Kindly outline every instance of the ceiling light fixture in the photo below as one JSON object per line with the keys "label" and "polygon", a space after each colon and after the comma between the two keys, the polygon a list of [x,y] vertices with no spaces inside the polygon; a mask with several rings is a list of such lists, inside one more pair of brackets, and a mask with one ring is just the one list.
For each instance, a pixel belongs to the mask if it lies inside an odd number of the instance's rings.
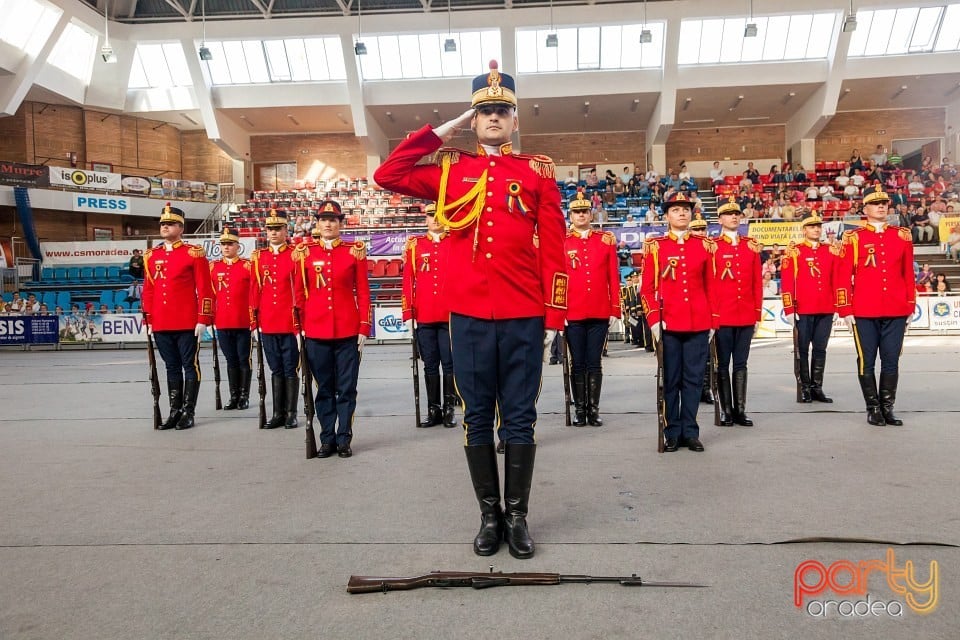
{"label": "ceiling light fixture", "polygon": [[853,5],[853,0],[851,0],[849,12],[846,17],[843,23],[842,30],[845,33],[850,33],[855,31],[857,27],[857,20]]}
{"label": "ceiling light fixture", "polygon": [[736,109],[742,102],[744,98],[744,96],[742,95],[738,95],[737,99],[735,100],[729,109],[729,111],[732,111]]}
{"label": "ceiling light fixture", "polygon": [[206,40],[205,21],[205,0],[201,0],[201,14],[202,32],[201,45],[198,51],[199,58],[203,61],[209,61],[213,59],[213,56],[210,50],[206,45],[205,40]]}
{"label": "ceiling light fixture", "polygon": [[448,37],[444,43],[444,53],[453,53],[457,51],[457,46],[456,41],[452,38],[451,30],[452,12],[450,0],[447,0],[448,8]]}
{"label": "ceiling light fixture", "polygon": [[901,85],[897,91],[891,96],[891,100],[895,100],[896,99],[901,95],[908,89],[908,85]]}
{"label": "ceiling light fixture", "polygon": [[682,108],[682,111],[686,111],[690,106],[693,100],[691,97],[687,97],[684,102],[684,104]]}
{"label": "ceiling light fixture", "polygon": [[639,44],[648,44],[652,42],[652,33],[647,27],[647,0],[644,0],[643,5],[643,20],[642,29],[639,38]]}
{"label": "ceiling light fixture", "polygon": [[534,115],[537,116],[540,114],[540,105],[538,104],[534,104],[533,107],[534,111]]}
{"label": "ceiling light fixture", "polygon": [[704,119],[700,119],[684,120],[683,123],[690,124],[711,123],[715,121],[713,118],[708,118]]}
{"label": "ceiling light fixture", "polygon": [[590,102],[589,101],[585,101],[584,103],[583,110],[584,117],[588,116],[589,114],[590,106]]}
{"label": "ceiling light fixture", "polygon": [[395,121],[393,115],[391,111],[387,111],[386,113],[385,111],[385,115],[390,122],[394,122]]}
{"label": "ceiling light fixture", "polygon": [[745,27],[744,34],[744,38],[749,38],[758,36],[758,31],[757,24],[753,22],[753,0],[749,0],[749,16]]}
{"label": "ceiling light fixture", "polygon": [[637,97],[632,102],[630,108],[631,112],[636,112],[639,106],[640,101]]}
{"label": "ceiling light fixture", "polygon": [[553,6],[553,0],[550,0],[549,8],[550,12],[550,31],[546,37],[545,46],[549,48],[558,48],[558,37],[554,29]]}
{"label": "ceiling light fixture", "polygon": [[104,63],[109,64],[115,64],[118,60],[116,55],[109,41],[109,0],[105,4],[104,16],[105,20],[104,41],[103,47],[101,49],[101,57]]}
{"label": "ceiling light fixture", "polygon": [[357,0],[358,22],[358,39],[354,46],[355,54],[358,56],[367,54],[367,47],[362,41],[362,16],[360,0]]}
{"label": "ceiling light fixture", "polygon": [[759,121],[768,120],[771,118],[768,116],[753,116],[751,117],[739,117],[737,121]]}

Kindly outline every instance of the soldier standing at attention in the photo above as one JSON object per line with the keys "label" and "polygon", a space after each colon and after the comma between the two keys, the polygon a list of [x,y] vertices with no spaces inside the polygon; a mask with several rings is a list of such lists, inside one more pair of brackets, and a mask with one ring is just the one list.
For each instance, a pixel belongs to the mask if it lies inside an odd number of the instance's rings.
{"label": "soldier standing at attention", "polygon": [[694,204],[682,193],[675,193],[664,204],[669,229],[666,235],[649,239],[644,243],[644,255],[640,289],[641,303],[648,321],[653,341],[663,340],[663,388],[666,424],[664,431],[665,452],[673,452],[683,445],[696,452],[705,451],[699,437],[697,417],[710,337],[718,325],[717,304],[713,290],[716,285],[713,278],[715,243],[708,238],[693,236],[688,229]]}
{"label": "soldier standing at attention", "polygon": [[569,282],[566,336],[572,359],[571,373],[575,412],[572,426],[602,426],[599,407],[603,376],[601,358],[609,326],[621,315],[619,303],[619,271],[615,237],[611,232],[593,230],[591,224],[593,215],[590,204],[581,191],[569,204],[571,225],[565,240],[566,266]]}
{"label": "soldier standing at attention", "polygon": [[[424,373],[428,402],[428,416],[418,427],[426,428],[441,424],[449,428],[457,426],[454,417],[456,397],[449,332],[449,312],[443,284],[449,273],[448,258],[450,243],[446,232],[436,219],[436,206],[431,204],[425,208],[427,234],[409,237],[403,251],[402,316],[404,322],[416,323],[413,329],[420,356],[424,363]],[[443,368],[443,400],[441,406],[441,363]]]}
{"label": "soldier standing at attention", "polygon": [[[456,385],[464,406],[465,453],[483,521],[474,542],[474,552],[484,556],[496,553],[503,538],[514,558],[531,558],[535,551],[526,520],[535,460],[534,426],[537,420],[536,404],[542,377],[542,353],[564,325],[568,289],[563,252],[565,229],[553,162],[549,157],[514,154],[510,137],[519,128],[514,78],[500,73],[494,60],[489,73],[474,78],[471,110],[435,129],[427,125],[404,140],[374,174],[377,184],[401,193],[437,202],[437,220],[450,230],[450,277],[445,286],[451,313],[450,328]],[[466,125],[476,131],[478,146],[474,152],[439,148]],[[499,421],[499,436],[505,443],[504,515],[501,500],[493,431]],[[417,165],[420,159],[439,150],[433,165]]]}
{"label": "soldier standing at attention", "polygon": [[[717,210],[722,232],[716,240],[717,251],[715,255],[716,265],[715,280],[720,322],[716,337],[716,346],[718,365],[717,379],[718,393],[721,403],[720,426],[753,426],[753,422],[745,413],[747,382],[747,365],[752,337],[755,333],[762,314],[762,283],[760,253],[762,246],[753,239],[739,234],[741,211],[735,199],[731,198]],[[731,359],[733,370],[731,395]]]}
{"label": "soldier standing at attention", "polygon": [[142,309],[147,327],[153,336],[166,368],[170,413],[167,420],[158,428],[183,430],[194,426],[194,414],[201,376],[198,359],[199,342],[208,325],[213,324],[213,293],[211,288],[208,263],[202,247],[184,243],[181,238],[184,228],[184,211],[166,204],[160,218],[160,233],[163,243],[147,251],[144,257],[145,278],[142,297]]}
{"label": "soldier standing at attention", "polygon": [[215,302],[214,324],[219,345],[227,362],[227,373],[230,395],[230,401],[223,406],[223,410],[245,409],[249,408],[249,393],[252,375],[250,358],[251,354],[251,332],[255,327],[249,305],[252,265],[250,260],[239,257],[239,236],[235,229],[224,228],[219,240],[223,258],[210,264],[210,273]]}
{"label": "soldier standing at attention", "polygon": [[[912,236],[909,229],[886,224],[890,198],[880,184],[865,189],[863,199],[866,225],[844,233],[837,281],[836,302],[839,314],[847,324],[854,336],[858,357],[858,375],[867,410],[868,424],[899,426],[904,423],[893,412],[898,382],[898,366],[905,332],[914,314],[916,290],[914,284]],[[878,352],[882,363],[878,389],[875,365]]]}
{"label": "soldier standing at attention", "polygon": [[293,275],[295,267],[292,257],[292,249],[287,243],[288,226],[285,215],[272,209],[265,222],[268,246],[252,253],[253,277],[251,281],[250,304],[263,339],[263,350],[272,375],[273,415],[264,427],[270,429],[281,427],[296,428],[299,385],[298,369],[299,365],[299,351],[296,337],[300,330],[294,314],[294,308],[299,306]]}
{"label": "soldier standing at attention", "polygon": [[371,310],[366,261],[366,250],[363,241],[343,242],[340,238],[340,227],[344,217],[339,203],[327,199],[320,206],[314,242],[301,244],[294,250],[293,255],[297,270],[295,276],[300,304],[306,354],[312,376],[316,383],[315,411],[321,426],[319,458],[326,458],[335,453],[342,458],[352,457],[353,419],[356,407],[358,377],[361,352],[371,327]]}
{"label": "soldier standing at attention", "polygon": [[[701,391],[700,402],[705,404],[712,405],[713,401],[711,394],[710,381],[709,383],[710,373],[709,369],[712,365],[712,360],[708,349],[708,353],[707,362],[704,373],[703,386]],[[705,219],[697,218],[691,221],[688,228],[692,236],[706,238],[708,225]]]}
{"label": "soldier standing at attention", "polygon": [[[837,257],[841,252],[841,245],[829,246],[820,242],[823,220],[814,212],[803,220],[801,227],[805,239],[798,244],[790,244],[781,261],[781,294],[785,314],[788,320],[797,327],[801,390],[801,403],[817,402],[832,403],[832,399],[826,396],[822,389],[827,346],[836,312],[835,302]],[[808,356],[812,342],[812,359]]]}

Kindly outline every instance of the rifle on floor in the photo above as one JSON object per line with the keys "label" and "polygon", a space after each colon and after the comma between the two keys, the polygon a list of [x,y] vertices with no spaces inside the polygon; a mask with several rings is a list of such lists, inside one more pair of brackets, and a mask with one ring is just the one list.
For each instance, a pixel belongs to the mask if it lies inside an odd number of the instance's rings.
{"label": "rifle on floor", "polygon": [[[300,366],[302,374],[302,389],[304,408],[304,413],[306,420],[306,436],[305,440],[306,454],[306,459],[312,459],[316,457],[318,452],[313,422],[315,414],[315,408],[313,394],[313,381],[306,350],[306,339],[304,335],[299,338],[300,356]],[[294,315],[297,325],[301,327],[299,308],[294,308]]]}
{"label": "rifle on floor", "polygon": [[213,362],[214,373],[215,393],[215,406],[216,410],[222,410],[222,402],[220,388],[221,376],[218,355],[218,349],[217,334],[215,326],[211,326],[212,338]]}
{"label": "rifle on floor", "polygon": [[664,378],[663,329],[664,325],[663,318],[663,302],[661,297],[659,304],[660,317],[659,321],[660,331],[659,339],[655,340],[655,350],[657,361],[656,386],[656,390],[658,437],[658,453],[663,453],[665,449],[664,431],[666,426],[666,412],[664,392]]}
{"label": "rifle on floor", "polygon": [[266,384],[264,366],[264,357],[262,343],[262,333],[259,320],[259,312],[255,311],[255,316],[257,339],[258,369],[259,416],[259,428],[264,429],[266,425],[266,407],[265,403],[266,393]]}
{"label": "rifle on floor", "polygon": [[708,365],[710,368],[709,377],[710,390],[714,406],[714,426],[720,426],[721,420],[721,411],[718,387],[718,360],[716,342],[716,333],[710,341],[709,348],[709,361]]}
{"label": "rifle on floor", "polygon": [[148,362],[149,366],[149,374],[153,399],[153,426],[155,430],[160,428],[162,421],[159,404],[159,399],[161,394],[158,376],[156,360],[152,335],[148,326],[147,331]]}
{"label": "rifle on floor", "polygon": [[571,391],[570,368],[566,338],[562,333],[558,335],[559,345],[561,351],[562,369],[564,392],[565,425],[568,426],[572,425],[570,408],[571,400]]}
{"label": "rifle on floor", "polygon": [[412,369],[414,393],[415,415],[416,426],[419,426],[421,422],[420,401],[419,359],[419,353],[416,334],[415,328],[411,339],[412,359]]}
{"label": "rifle on floor", "polygon": [[628,576],[610,576],[566,575],[554,573],[531,573],[519,572],[511,573],[491,572],[466,572],[434,571],[423,575],[408,577],[389,577],[351,576],[346,590],[353,594],[409,590],[430,587],[468,587],[476,589],[504,586],[548,586],[572,583],[576,584],[613,583],[621,586],[640,587],[663,587],[702,588],[708,585],[680,582],[656,582],[643,580],[635,574]]}

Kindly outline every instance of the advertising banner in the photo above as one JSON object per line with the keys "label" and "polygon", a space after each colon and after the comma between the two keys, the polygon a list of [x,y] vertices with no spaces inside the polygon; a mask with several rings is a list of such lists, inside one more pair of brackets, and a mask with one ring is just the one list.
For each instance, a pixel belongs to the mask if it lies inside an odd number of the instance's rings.
{"label": "advertising banner", "polygon": [[[218,260],[222,258],[222,251],[218,238],[184,238],[184,241],[193,244],[198,244],[204,248],[208,261]],[[245,258],[250,259],[253,252],[256,248],[256,238],[248,237],[241,237],[239,244],[239,256]]]}
{"label": "advertising banner", "polygon": [[44,266],[79,265],[89,264],[104,265],[125,265],[133,254],[134,249],[146,250],[146,240],[130,240],[128,241],[96,241],[74,242],[41,242],[41,249]]}
{"label": "advertising banner", "polygon": [[374,308],[372,339],[373,338],[380,340],[408,340],[412,338],[412,333],[407,331],[402,319],[402,312],[400,306],[379,306]]}
{"label": "advertising banner", "polygon": [[787,332],[792,331],[792,326],[787,319],[782,302],[782,299],[778,297],[774,298],[764,298],[762,302],[762,309],[761,322],[758,328],[756,337],[775,337],[776,332]]}
{"label": "advertising banner", "polygon": [[123,175],[121,182],[121,187],[123,192],[144,196],[148,196],[151,194],[152,182],[150,178],[135,176]]}
{"label": "advertising banner", "polygon": [[749,224],[748,234],[753,238],[765,246],[769,246],[778,245],[783,246],[787,245],[791,242],[798,242],[802,240],[803,236],[801,230],[801,222],[797,221],[766,221],[764,222],[754,222]]}
{"label": "advertising banner", "polygon": [[48,168],[44,166],[18,163],[12,162],[0,162],[0,184],[10,186],[43,187],[49,186]]}
{"label": "advertising banner", "polygon": [[59,325],[59,317],[54,315],[46,316],[0,316],[0,345],[25,344],[54,344],[58,343]]}
{"label": "advertising banner", "polygon": [[960,216],[952,215],[954,216],[942,215],[939,222],[938,229],[938,237],[941,243],[946,243],[946,242],[955,227],[959,233],[960,231]]}
{"label": "advertising banner", "polygon": [[72,207],[74,211],[122,214],[131,211],[132,205],[130,199],[120,196],[85,194],[73,194],[72,199]]}
{"label": "advertising banner", "polygon": [[914,314],[911,323],[911,328],[920,328],[927,329],[930,327],[929,306],[929,302],[938,300],[935,298],[922,296],[918,296],[916,301]]}
{"label": "advertising banner", "polygon": [[931,297],[927,299],[929,310],[929,328],[934,331],[960,329],[960,297],[954,296],[948,297]]}
{"label": "advertising banner", "polygon": [[121,174],[55,167],[49,168],[50,184],[56,186],[113,191],[121,191],[122,183],[122,178]]}
{"label": "advertising banner", "polygon": [[147,336],[142,314],[128,313],[126,314],[65,314],[60,317],[60,327],[59,336],[61,344],[93,343],[146,342]]}

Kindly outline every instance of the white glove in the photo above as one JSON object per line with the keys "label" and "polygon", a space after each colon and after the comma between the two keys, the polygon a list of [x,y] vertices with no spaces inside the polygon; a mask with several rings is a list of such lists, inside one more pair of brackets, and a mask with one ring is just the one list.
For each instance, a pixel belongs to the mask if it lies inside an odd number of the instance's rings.
{"label": "white glove", "polygon": [[835,321],[839,318],[839,314],[835,312],[833,315],[833,322],[837,322]]}
{"label": "white glove", "polygon": [[153,336],[153,331],[151,326],[149,325],[145,325],[145,328],[148,336]]}
{"label": "white glove", "polygon": [[791,327],[795,327],[797,322],[797,314],[789,314],[787,317],[787,321],[788,323]]}
{"label": "white glove", "polygon": [[712,341],[716,333],[716,330],[711,328],[709,331],[708,336],[708,342]]}
{"label": "white glove", "polygon": [[850,315],[843,318],[848,330],[853,332],[856,322],[854,316]]}
{"label": "white glove", "polygon": [[609,316],[608,328],[613,327],[615,323],[620,319],[615,316],[611,315],[612,316]]}
{"label": "white glove", "polygon": [[658,323],[650,326],[650,330],[651,336],[654,342],[656,343],[660,342],[662,329],[666,328],[664,323]]}
{"label": "white glove", "polygon": [[470,108],[458,117],[442,124],[435,128],[434,132],[439,138],[445,142],[449,141],[462,129],[469,126],[471,121],[475,114],[475,110]]}
{"label": "white glove", "polygon": [[412,334],[415,330],[414,321],[411,319],[406,321],[405,320],[404,325],[405,331]]}
{"label": "white glove", "polygon": [[906,317],[906,323],[905,328],[909,328],[911,326],[913,319],[913,314],[912,314]]}
{"label": "white glove", "polygon": [[197,338],[201,338],[207,329],[207,325],[202,323],[197,323],[195,327],[194,333]]}
{"label": "white glove", "polygon": [[543,362],[549,362],[551,355],[551,349],[554,338],[556,337],[557,331],[553,329],[547,329],[545,332],[543,344]]}
{"label": "white glove", "polygon": [[367,337],[361,334],[357,338],[358,352],[362,353],[366,338]]}

